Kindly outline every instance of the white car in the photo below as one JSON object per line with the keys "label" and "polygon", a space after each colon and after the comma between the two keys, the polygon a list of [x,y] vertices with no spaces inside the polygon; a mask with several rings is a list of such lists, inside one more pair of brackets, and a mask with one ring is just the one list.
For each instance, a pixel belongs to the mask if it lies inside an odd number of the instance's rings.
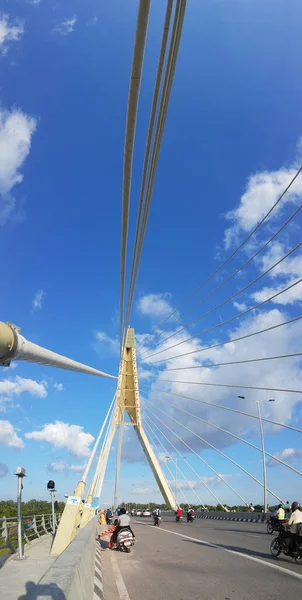
{"label": "white car", "polygon": [[141,517],[151,517],[151,512],[148,510],[143,510],[141,513]]}
{"label": "white car", "polygon": [[136,516],[141,516],[142,515],[142,511],[141,510],[137,510],[136,512]]}

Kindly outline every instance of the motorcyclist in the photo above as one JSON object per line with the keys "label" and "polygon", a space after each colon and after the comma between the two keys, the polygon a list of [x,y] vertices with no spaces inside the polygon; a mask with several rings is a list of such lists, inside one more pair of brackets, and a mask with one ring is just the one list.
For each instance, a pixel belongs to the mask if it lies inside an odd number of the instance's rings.
{"label": "motorcyclist", "polygon": [[152,516],[153,514],[153,520],[155,521],[156,518],[160,518],[161,514],[161,512],[159,508],[157,506],[153,511]]}
{"label": "motorcyclist", "polygon": [[[296,501],[294,501],[291,507],[292,513],[289,519],[288,524],[288,528],[290,535],[290,547],[293,551],[295,549],[296,535],[297,537],[299,524],[301,524],[302,524],[302,513],[300,509],[300,503]],[[299,526],[302,527],[301,525]]]}
{"label": "motorcyclist", "polygon": [[126,514],[126,510],[125,508],[121,508],[120,510],[120,514],[118,520],[117,526],[110,539],[109,546],[109,548],[112,548],[114,544],[116,544],[118,534],[121,530],[125,529],[129,530],[132,534],[133,538],[135,538],[134,532],[132,530],[130,524],[130,519],[129,515]]}
{"label": "motorcyclist", "polygon": [[113,514],[110,508],[108,508],[106,512],[106,521],[107,525],[110,524],[110,520],[112,519],[113,515]]}
{"label": "motorcyclist", "polygon": [[176,519],[179,520],[180,520],[181,516],[182,518],[183,512],[180,506],[178,506],[175,512]]}
{"label": "motorcyclist", "polygon": [[282,504],[279,504],[277,508],[271,516],[271,520],[274,526],[276,526],[281,523],[280,522],[285,520],[285,512]]}
{"label": "motorcyclist", "polygon": [[193,519],[195,515],[194,510],[193,508],[189,507],[187,513],[187,521],[189,521],[192,516]]}

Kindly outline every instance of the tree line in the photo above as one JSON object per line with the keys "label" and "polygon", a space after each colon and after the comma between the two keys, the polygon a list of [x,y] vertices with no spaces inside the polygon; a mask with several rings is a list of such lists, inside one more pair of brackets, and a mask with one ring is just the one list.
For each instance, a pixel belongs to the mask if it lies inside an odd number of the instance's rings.
{"label": "tree line", "polygon": [[[52,509],[51,502],[48,501],[32,499],[27,502],[22,502],[22,514],[27,516],[45,514],[51,513]],[[17,516],[17,502],[12,500],[8,500],[4,501],[0,501],[0,518],[5,517],[13,517]],[[54,501],[55,512],[63,512],[65,506],[65,502]]]}

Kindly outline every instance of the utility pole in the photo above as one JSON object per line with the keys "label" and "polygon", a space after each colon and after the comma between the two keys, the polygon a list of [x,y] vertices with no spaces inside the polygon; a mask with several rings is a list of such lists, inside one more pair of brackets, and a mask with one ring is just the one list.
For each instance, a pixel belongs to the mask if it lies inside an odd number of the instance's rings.
{"label": "utility pole", "polygon": [[175,483],[175,494],[176,506],[177,504],[177,487],[178,471],[178,460],[176,456],[175,461],[176,470]]}
{"label": "utility pole", "polygon": [[[264,513],[266,513],[268,509],[267,504],[267,483],[266,462],[266,458],[265,447],[263,427],[261,414],[260,403],[269,402],[274,402],[276,399],[271,399],[264,401],[256,400],[257,409],[258,411],[259,423],[261,442],[262,451],[263,473],[263,497]],[[237,396],[241,399],[246,399],[245,396]]]}
{"label": "utility pole", "polygon": [[118,445],[117,453],[116,470],[115,484],[114,501],[114,510],[116,510],[118,505],[118,492],[119,488],[120,466],[121,462],[122,446],[123,439],[124,419],[124,413],[121,417],[120,428],[119,432]]}
{"label": "utility pole", "polygon": [[18,542],[18,559],[24,559],[23,543],[22,536],[22,522],[21,503],[22,499],[23,479],[26,475],[25,474],[25,468],[21,467],[17,467],[15,474],[18,478],[17,493],[17,520]]}
{"label": "utility pole", "polygon": [[266,466],[266,460],[265,449],[264,438],[262,422],[261,416],[260,403],[259,401],[256,402],[258,410],[259,422],[261,441],[262,450],[263,468],[263,473],[264,495],[264,513],[268,512],[267,511],[267,487]]}

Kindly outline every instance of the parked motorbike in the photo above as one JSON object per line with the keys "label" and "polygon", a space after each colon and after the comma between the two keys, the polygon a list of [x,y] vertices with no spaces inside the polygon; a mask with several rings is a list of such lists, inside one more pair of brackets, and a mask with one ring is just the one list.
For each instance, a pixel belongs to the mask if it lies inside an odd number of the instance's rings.
{"label": "parked motorbike", "polygon": [[182,522],[183,518],[184,517],[180,515],[176,515],[175,519],[176,523],[178,522]]}
{"label": "parked motorbike", "polygon": [[267,533],[271,534],[274,532],[280,532],[284,524],[288,523],[288,520],[277,520],[276,518],[272,517],[270,517],[270,520],[267,525]]}
{"label": "parked motorbike", "polygon": [[195,515],[191,514],[189,515],[187,515],[187,522],[189,523],[193,523],[195,518]]}
{"label": "parked motorbike", "polygon": [[270,545],[270,549],[272,556],[277,557],[282,553],[284,553],[284,555],[292,557],[297,563],[302,563],[302,536],[298,535],[294,538],[286,536],[286,532],[283,526],[277,537],[273,539]]}
{"label": "parked motorbike", "polygon": [[117,538],[117,549],[123,552],[129,553],[131,552],[131,548],[134,544],[134,539],[132,534],[130,530],[126,529],[123,529],[118,533]]}
{"label": "parked motorbike", "polygon": [[159,515],[155,515],[154,518],[154,524],[155,526],[159,526],[161,522],[161,517]]}

